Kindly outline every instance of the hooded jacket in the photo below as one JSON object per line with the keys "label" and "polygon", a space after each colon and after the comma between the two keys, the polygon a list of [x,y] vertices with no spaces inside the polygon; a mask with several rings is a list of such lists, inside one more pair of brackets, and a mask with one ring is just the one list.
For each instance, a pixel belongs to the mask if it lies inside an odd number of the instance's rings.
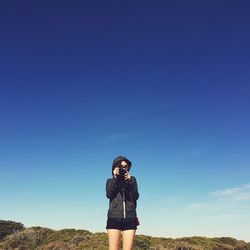
{"label": "hooded jacket", "polygon": [[[121,186],[118,179],[114,177],[107,180],[106,185],[106,195],[109,201],[108,217],[115,220],[120,221],[128,221],[137,218],[136,209],[136,201],[138,200],[139,196],[136,178],[133,176],[131,176],[131,180],[126,182],[125,188]],[[113,171],[118,164],[118,163],[122,161],[126,161],[128,165],[128,170],[130,170],[132,164],[127,158],[122,156],[117,156],[113,162],[112,169],[112,175],[113,175]],[[125,201],[125,210],[124,212],[123,200],[123,196]],[[124,217],[125,214],[125,219]]]}

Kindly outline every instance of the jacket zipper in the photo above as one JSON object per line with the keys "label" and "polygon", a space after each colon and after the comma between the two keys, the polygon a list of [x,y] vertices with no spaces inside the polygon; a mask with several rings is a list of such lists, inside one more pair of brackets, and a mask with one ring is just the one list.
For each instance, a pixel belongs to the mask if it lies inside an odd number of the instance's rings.
{"label": "jacket zipper", "polygon": [[126,210],[125,197],[125,189],[122,189],[123,201],[123,217],[125,220],[126,216]]}

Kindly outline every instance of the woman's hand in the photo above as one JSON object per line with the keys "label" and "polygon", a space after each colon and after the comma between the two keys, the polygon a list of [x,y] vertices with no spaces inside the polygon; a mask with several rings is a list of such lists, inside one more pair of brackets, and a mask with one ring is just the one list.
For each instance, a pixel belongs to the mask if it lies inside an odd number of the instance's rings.
{"label": "woman's hand", "polygon": [[131,176],[129,172],[127,171],[125,174],[125,180],[127,181],[131,181]]}
{"label": "woman's hand", "polygon": [[119,174],[119,167],[116,167],[113,171],[114,178],[118,178],[117,177]]}

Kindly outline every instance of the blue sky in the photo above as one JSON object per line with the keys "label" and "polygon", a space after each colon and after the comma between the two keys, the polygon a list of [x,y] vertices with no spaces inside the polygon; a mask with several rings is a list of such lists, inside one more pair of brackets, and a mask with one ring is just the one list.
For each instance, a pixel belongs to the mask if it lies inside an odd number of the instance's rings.
{"label": "blue sky", "polygon": [[110,177],[112,160],[118,155],[124,155],[133,162],[131,174],[137,177],[140,195],[138,213],[141,223],[137,233],[157,236],[176,237],[199,235],[211,237],[228,236],[249,241],[250,199],[250,131],[249,127],[250,87],[249,61],[250,55],[250,3],[246,1],[90,1],[11,1],[3,0],[0,4],[1,37],[0,42],[0,140],[1,200],[0,219],[20,221],[26,226],[44,226],[57,229],[68,228],[81,228],[96,232],[105,231],[108,201],[105,195],[105,180]]}

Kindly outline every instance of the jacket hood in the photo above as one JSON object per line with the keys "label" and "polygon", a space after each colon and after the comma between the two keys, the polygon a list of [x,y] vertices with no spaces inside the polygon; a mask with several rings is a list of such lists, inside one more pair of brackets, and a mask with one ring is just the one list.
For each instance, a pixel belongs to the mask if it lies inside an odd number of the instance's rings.
{"label": "jacket hood", "polygon": [[119,156],[115,158],[113,162],[112,169],[112,174],[113,176],[113,171],[118,164],[119,162],[124,161],[128,164],[128,171],[129,171],[132,165],[131,161],[126,158],[127,157],[121,156]]}

